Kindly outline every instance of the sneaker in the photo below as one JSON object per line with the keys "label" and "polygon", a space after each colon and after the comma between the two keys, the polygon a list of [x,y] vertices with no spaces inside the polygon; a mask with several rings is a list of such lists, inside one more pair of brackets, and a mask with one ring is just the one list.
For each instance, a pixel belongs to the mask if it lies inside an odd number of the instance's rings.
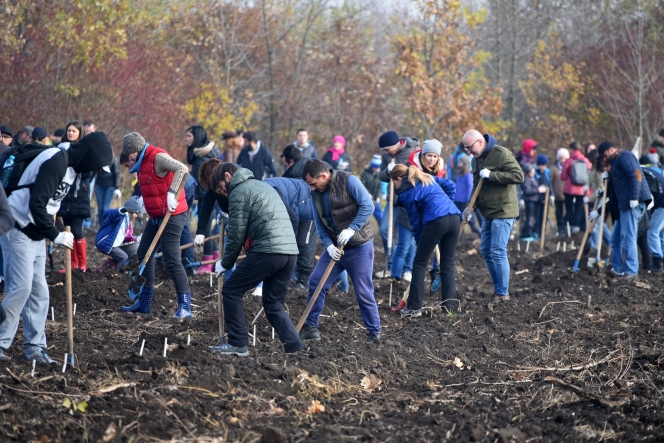
{"label": "sneaker", "polygon": [[213,353],[218,352],[223,355],[236,355],[240,357],[245,357],[249,355],[248,346],[234,346],[230,344],[226,343],[222,343],[216,346],[211,346],[210,349]]}
{"label": "sneaker", "polygon": [[27,354],[26,355],[26,360],[32,362],[30,361],[35,360],[41,363],[52,364],[57,362],[51,359],[43,349],[40,348],[36,350]]}
{"label": "sneaker", "polygon": [[380,333],[368,333],[367,343],[371,344],[376,343],[380,343],[381,339],[381,337]]}
{"label": "sneaker", "polygon": [[492,298],[492,302],[497,303],[502,302],[506,302],[511,300],[510,296],[508,295],[494,295]]}
{"label": "sneaker", "polygon": [[406,282],[410,283],[412,279],[412,273],[407,271],[405,272],[404,272],[402,276],[402,280],[403,280]]}
{"label": "sneaker", "polygon": [[253,290],[252,295],[262,297],[262,287],[256,287],[254,291]]}
{"label": "sneaker", "polygon": [[391,276],[391,271],[389,270],[385,271],[379,271],[374,274],[375,277],[378,278],[382,279],[385,278],[390,278]]}
{"label": "sneaker", "polygon": [[609,272],[610,275],[614,277],[623,277],[624,275],[624,273],[621,273],[615,270],[615,268],[612,268]]}
{"label": "sneaker", "polygon": [[413,318],[422,316],[422,312],[421,309],[412,309],[405,307],[407,308],[403,308],[397,312],[402,316],[400,317],[408,317]]}
{"label": "sneaker", "polygon": [[300,340],[305,341],[320,341],[320,334],[318,328],[305,323],[299,333]]}
{"label": "sneaker", "polygon": [[9,361],[11,358],[9,356],[5,354],[3,349],[1,347],[0,349],[0,361]]}

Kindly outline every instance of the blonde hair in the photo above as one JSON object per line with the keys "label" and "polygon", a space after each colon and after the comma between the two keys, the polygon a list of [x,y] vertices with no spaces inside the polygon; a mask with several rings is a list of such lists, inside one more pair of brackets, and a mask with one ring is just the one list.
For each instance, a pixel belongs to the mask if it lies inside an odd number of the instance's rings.
{"label": "blonde hair", "polygon": [[419,180],[423,186],[427,186],[433,183],[434,179],[431,175],[427,174],[416,167],[412,166],[400,165],[395,165],[390,174],[390,178],[394,179],[405,176],[407,175],[407,179],[415,186]]}

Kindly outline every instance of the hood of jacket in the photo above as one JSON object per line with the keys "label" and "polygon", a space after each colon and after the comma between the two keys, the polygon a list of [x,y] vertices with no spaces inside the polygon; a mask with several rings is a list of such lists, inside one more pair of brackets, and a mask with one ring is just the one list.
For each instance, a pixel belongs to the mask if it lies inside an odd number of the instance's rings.
{"label": "hood of jacket", "polygon": [[484,134],[483,136],[486,142],[486,147],[484,152],[481,156],[486,156],[496,144],[497,143],[497,139],[493,136],[489,134]]}
{"label": "hood of jacket", "polygon": [[110,166],[113,161],[113,151],[110,143],[104,132],[95,132],[85,136],[78,142],[70,145],[68,152],[68,160],[69,166],[73,168],[75,172],[80,173],[92,172],[105,166]]}
{"label": "hood of jacket", "polygon": [[237,186],[246,181],[255,178],[251,170],[244,168],[239,168],[234,174],[232,179],[229,185],[229,193],[233,191]]}
{"label": "hood of jacket", "polygon": [[211,141],[206,145],[202,147],[196,148],[195,147],[194,152],[195,156],[200,157],[204,156],[210,153],[215,146],[214,142]]}

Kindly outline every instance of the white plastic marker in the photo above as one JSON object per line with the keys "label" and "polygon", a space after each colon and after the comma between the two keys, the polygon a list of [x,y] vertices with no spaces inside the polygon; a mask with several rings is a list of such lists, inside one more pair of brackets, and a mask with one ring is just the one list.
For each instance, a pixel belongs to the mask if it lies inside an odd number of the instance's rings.
{"label": "white plastic marker", "polygon": [[69,354],[65,353],[64,356],[64,361],[62,369],[62,373],[65,373],[67,362],[67,355]]}
{"label": "white plastic marker", "polygon": [[574,248],[574,240],[572,240],[570,248],[572,251]]}
{"label": "white plastic marker", "polygon": [[557,252],[559,252],[560,248],[560,240],[557,244],[556,251]]}
{"label": "white plastic marker", "polygon": [[166,357],[167,355],[167,349],[168,341],[166,337],[165,340],[163,353],[163,357]]}
{"label": "white plastic marker", "polygon": [[526,252],[525,250],[526,254],[529,250],[529,246],[531,242],[529,241],[527,241],[526,244]]}
{"label": "white plastic marker", "polygon": [[139,354],[139,356],[142,356],[144,350],[145,340],[144,338],[142,341],[142,342]]}
{"label": "white plastic marker", "polygon": [[563,242],[563,252],[566,252],[566,242]]}
{"label": "white plastic marker", "polygon": [[520,241],[517,241],[517,249],[520,253]]}
{"label": "white plastic marker", "polygon": [[213,275],[214,274],[210,273],[210,287],[213,287]]}
{"label": "white plastic marker", "polygon": [[253,334],[253,346],[257,345],[256,344],[256,325],[254,325]]}
{"label": "white plastic marker", "polygon": [[187,344],[189,347],[190,343],[190,334],[188,334],[187,340]]}
{"label": "white plastic marker", "polygon": [[567,228],[568,238],[571,237],[571,230],[569,222],[567,222]]}
{"label": "white plastic marker", "polygon": [[55,321],[54,316],[54,307],[51,307],[52,321]]}
{"label": "white plastic marker", "polygon": [[35,378],[34,377],[35,370],[36,364],[36,359],[33,359],[32,362],[32,366],[31,377]]}
{"label": "white plastic marker", "polygon": [[77,307],[76,303],[74,303],[73,310],[73,315],[77,314],[76,313],[76,305]]}
{"label": "white plastic marker", "polygon": [[275,332],[274,328],[272,328],[272,340],[274,340],[274,336]]}

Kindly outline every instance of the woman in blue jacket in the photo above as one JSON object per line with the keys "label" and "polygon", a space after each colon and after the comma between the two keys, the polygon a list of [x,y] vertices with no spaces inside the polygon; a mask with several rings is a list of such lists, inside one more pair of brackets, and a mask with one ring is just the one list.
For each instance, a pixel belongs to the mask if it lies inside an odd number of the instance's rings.
{"label": "woman in blue jacket", "polygon": [[417,317],[422,315],[421,311],[424,293],[424,278],[429,258],[435,246],[440,245],[440,267],[442,300],[445,307],[451,309],[458,306],[455,284],[455,256],[460,225],[460,213],[453,201],[457,190],[452,180],[430,176],[413,166],[395,165],[390,174],[398,198],[396,205],[404,206],[408,213],[417,245],[409,297],[406,307],[399,311],[402,316]]}

